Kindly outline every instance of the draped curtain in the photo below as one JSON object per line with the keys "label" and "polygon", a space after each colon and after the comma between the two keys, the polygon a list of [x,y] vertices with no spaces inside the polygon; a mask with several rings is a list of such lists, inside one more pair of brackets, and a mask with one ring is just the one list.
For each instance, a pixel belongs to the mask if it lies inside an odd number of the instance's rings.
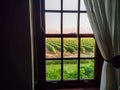
{"label": "draped curtain", "polygon": [[94,35],[98,46],[103,57],[105,61],[104,60],[102,71],[101,79],[100,90],[118,90],[119,84],[119,69],[114,68],[110,62],[114,56],[120,55],[120,0],[84,0],[87,11],[87,12],[91,26],[93,30]]}

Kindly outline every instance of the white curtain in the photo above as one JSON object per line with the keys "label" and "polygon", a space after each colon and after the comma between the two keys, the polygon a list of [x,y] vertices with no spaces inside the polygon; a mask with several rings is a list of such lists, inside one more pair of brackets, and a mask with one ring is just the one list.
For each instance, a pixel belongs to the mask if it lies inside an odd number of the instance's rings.
{"label": "white curtain", "polygon": [[[85,4],[88,14],[89,20],[91,24],[94,34],[96,41],[101,53],[105,60],[103,64],[101,79],[101,81],[100,90],[118,90],[119,84],[119,77],[118,75],[119,69],[114,68],[110,62],[109,62],[114,56],[119,55],[120,55],[120,0],[84,0]],[[109,61],[106,61],[107,60]]]}

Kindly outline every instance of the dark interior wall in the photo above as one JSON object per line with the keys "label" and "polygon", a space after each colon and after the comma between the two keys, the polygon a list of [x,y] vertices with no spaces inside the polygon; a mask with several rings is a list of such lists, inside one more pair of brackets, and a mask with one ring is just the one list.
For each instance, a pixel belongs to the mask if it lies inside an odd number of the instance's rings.
{"label": "dark interior wall", "polygon": [[0,78],[1,78],[0,82],[2,83],[0,86],[0,90],[32,90],[32,77],[31,72],[32,74],[31,67],[31,60],[30,37],[30,33],[29,28],[30,30],[29,23],[29,0],[4,0],[0,2],[1,6],[0,5],[1,9],[0,11],[1,13],[0,23],[1,21],[0,38],[0,54],[0,66],[2,70],[0,70]]}

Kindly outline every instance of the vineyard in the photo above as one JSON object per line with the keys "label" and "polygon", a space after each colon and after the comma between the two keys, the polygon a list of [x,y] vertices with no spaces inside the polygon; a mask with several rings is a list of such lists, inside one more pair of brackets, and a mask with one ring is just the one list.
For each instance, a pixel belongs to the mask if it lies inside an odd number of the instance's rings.
{"label": "vineyard", "polygon": [[[94,52],[95,42],[93,38],[81,38],[80,41],[80,47],[78,47],[78,39],[76,38],[64,38],[63,41],[63,57],[77,57],[78,55],[78,50],[80,50],[80,56],[83,57],[94,57]],[[49,60],[47,61],[46,62],[46,80],[61,80],[61,60]],[[61,39],[59,38],[47,38],[46,41],[46,58],[60,58],[61,56]],[[66,80],[75,80],[79,77],[77,77],[78,69],[78,64],[77,60],[63,60],[63,79]],[[81,60],[80,63],[80,74],[79,78],[82,79],[93,79],[94,77],[94,60],[90,59],[88,60]]]}
{"label": "vineyard", "polygon": [[[54,57],[60,57],[61,47],[61,39],[59,38],[47,38],[46,41],[46,57],[48,57],[48,58],[53,56]],[[82,57],[92,57],[94,56],[94,52],[95,42],[93,38],[81,38],[80,45],[80,52]],[[76,56],[79,48],[78,45],[78,39],[76,38],[64,38],[63,41],[63,51],[64,55],[68,55],[68,57],[71,56]]]}

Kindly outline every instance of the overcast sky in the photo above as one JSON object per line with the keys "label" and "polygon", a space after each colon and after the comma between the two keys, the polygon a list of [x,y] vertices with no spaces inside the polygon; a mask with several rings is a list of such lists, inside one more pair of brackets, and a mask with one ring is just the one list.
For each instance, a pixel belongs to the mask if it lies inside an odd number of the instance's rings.
{"label": "overcast sky", "polygon": [[[46,27],[46,33],[60,33],[60,13],[46,13],[45,15],[46,19],[45,17]],[[77,30],[77,13],[63,13],[63,33],[73,33],[75,32],[76,34]],[[80,33],[92,33],[92,32],[89,21],[88,20],[87,14],[82,14],[84,13],[80,14]],[[61,6],[60,8],[60,0],[45,0],[45,9],[48,10],[60,10]],[[78,0],[63,0],[63,10],[77,10],[78,6],[77,7],[78,3]],[[81,0],[81,8],[79,9],[84,10],[85,10],[85,6],[83,0]]]}

